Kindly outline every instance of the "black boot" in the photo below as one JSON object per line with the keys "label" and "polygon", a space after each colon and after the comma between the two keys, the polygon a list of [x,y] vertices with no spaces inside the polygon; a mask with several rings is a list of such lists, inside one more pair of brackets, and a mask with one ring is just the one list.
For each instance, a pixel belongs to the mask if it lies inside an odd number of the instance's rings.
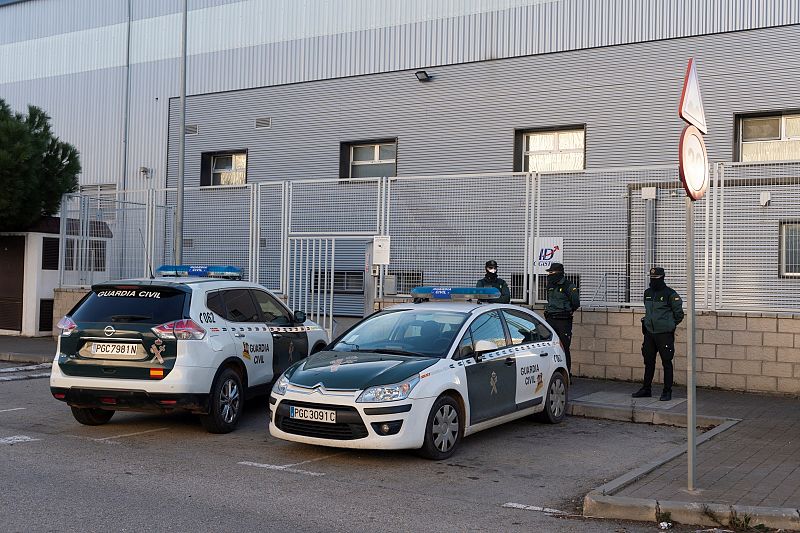
{"label": "black boot", "polygon": [[649,388],[643,387],[631,395],[634,398],[652,397],[651,396],[651,389]]}
{"label": "black boot", "polygon": [[659,401],[670,401],[672,398],[672,394],[671,390],[667,389],[666,389],[664,390],[663,390],[661,395],[659,399],[661,400]]}

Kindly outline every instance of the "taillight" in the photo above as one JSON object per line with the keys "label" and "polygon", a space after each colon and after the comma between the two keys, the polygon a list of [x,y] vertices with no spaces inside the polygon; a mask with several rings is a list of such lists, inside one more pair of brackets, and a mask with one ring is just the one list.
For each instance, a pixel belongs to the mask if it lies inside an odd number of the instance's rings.
{"label": "taillight", "polygon": [[194,339],[198,340],[204,338],[206,334],[205,330],[191,319],[184,319],[162,324],[150,329],[160,338],[170,340],[189,340]]}
{"label": "taillight", "polygon": [[57,328],[61,330],[63,336],[68,336],[77,328],[77,324],[68,316],[64,316],[57,324]]}

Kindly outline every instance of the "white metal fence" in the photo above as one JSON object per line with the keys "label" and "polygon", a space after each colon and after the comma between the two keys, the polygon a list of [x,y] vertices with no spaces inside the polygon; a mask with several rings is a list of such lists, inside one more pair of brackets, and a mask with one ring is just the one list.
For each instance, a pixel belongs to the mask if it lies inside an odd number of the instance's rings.
{"label": "white metal fence", "polygon": [[[398,294],[406,293],[417,284],[475,284],[487,259],[496,259],[516,301],[542,302],[545,277],[534,270],[537,237],[561,237],[566,271],[580,286],[584,307],[640,306],[650,265],[667,269],[667,283],[683,294],[686,290],[685,198],[674,166],[607,169],[560,173],[508,174],[274,181],[246,185],[186,189],[183,257],[185,263],[228,264],[242,268],[246,277],[299,302],[314,301],[329,310],[334,304],[320,292],[334,289],[340,313],[358,315],[364,304],[352,275],[364,272],[364,243],[376,235],[391,236],[391,263],[380,271],[379,292],[387,275],[394,275]],[[713,164],[711,187],[706,197],[694,204],[697,307],[703,310],[800,310],[800,163],[736,164]],[[150,266],[171,262],[175,189],[66,196],[62,207],[61,285],[82,287],[103,280],[146,275]],[[314,282],[308,257],[297,252],[305,243],[328,242],[337,238],[336,247],[312,256],[330,261],[332,279]],[[314,272],[328,272],[328,266],[315,265]]]}

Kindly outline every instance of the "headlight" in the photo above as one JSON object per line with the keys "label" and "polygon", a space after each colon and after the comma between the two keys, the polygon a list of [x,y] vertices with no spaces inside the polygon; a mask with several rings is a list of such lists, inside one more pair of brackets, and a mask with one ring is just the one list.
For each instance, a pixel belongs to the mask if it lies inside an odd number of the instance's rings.
{"label": "headlight", "polygon": [[420,380],[417,375],[403,382],[396,384],[371,387],[367,389],[361,394],[357,400],[360,403],[386,402],[406,399],[415,386]]}
{"label": "headlight", "polygon": [[273,387],[272,392],[279,395],[284,395],[290,382],[288,378],[284,375],[282,375]]}

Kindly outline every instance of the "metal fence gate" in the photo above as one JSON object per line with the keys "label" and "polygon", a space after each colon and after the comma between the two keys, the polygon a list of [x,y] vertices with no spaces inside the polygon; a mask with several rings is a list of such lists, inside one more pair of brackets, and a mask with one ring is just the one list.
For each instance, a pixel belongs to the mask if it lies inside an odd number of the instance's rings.
{"label": "metal fence gate", "polygon": [[[185,262],[240,266],[246,278],[284,295],[290,303],[331,324],[331,315],[362,315],[365,293],[364,246],[377,234],[391,237],[391,264],[379,268],[378,293],[383,295],[386,276],[394,276],[397,294],[408,294],[415,285],[473,285],[483,274],[484,261],[495,258],[511,290],[513,302],[537,303],[544,300],[544,278],[534,267],[537,238],[561,237],[566,271],[580,286],[584,307],[640,306],[650,265],[665,267],[669,285],[685,293],[686,251],[683,195],[675,166],[604,169],[555,173],[520,173],[278,181],[235,186],[186,188],[184,252]],[[760,164],[713,164],[712,184],[706,197],[694,204],[697,308],[721,310],[800,311],[800,162]],[[151,267],[172,261],[175,189],[66,195],[61,207],[61,286],[87,286],[99,281],[147,275]]]}

